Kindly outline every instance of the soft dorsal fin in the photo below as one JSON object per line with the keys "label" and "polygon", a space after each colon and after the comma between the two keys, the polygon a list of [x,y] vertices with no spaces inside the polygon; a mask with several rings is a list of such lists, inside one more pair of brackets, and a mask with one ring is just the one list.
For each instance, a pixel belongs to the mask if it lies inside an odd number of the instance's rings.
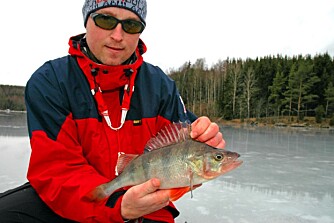
{"label": "soft dorsal fin", "polygon": [[146,145],[145,150],[150,151],[164,147],[185,141],[190,138],[191,126],[191,124],[186,122],[181,122],[179,123],[173,123],[162,128],[157,134],[157,135],[149,140]]}

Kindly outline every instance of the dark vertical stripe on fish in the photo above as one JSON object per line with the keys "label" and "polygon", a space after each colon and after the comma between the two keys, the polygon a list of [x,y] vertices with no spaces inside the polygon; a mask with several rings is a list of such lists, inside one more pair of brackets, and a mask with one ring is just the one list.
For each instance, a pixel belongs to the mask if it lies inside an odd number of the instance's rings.
{"label": "dark vertical stripe on fish", "polygon": [[142,169],[140,173],[143,173],[146,180],[147,178],[147,180],[150,179],[150,169],[151,171],[150,163],[150,159],[149,161],[150,156],[142,156],[141,165]]}

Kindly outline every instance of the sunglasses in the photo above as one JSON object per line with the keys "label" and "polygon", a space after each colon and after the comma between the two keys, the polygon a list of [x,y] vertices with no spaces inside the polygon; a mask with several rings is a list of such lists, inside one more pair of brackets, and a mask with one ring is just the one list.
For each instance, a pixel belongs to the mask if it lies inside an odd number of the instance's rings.
{"label": "sunglasses", "polygon": [[94,22],[96,26],[106,30],[110,30],[115,29],[118,24],[121,23],[122,27],[122,28],[126,33],[133,34],[141,33],[145,29],[145,25],[143,22],[132,19],[130,19],[120,20],[110,15],[105,14],[91,13],[90,15]]}

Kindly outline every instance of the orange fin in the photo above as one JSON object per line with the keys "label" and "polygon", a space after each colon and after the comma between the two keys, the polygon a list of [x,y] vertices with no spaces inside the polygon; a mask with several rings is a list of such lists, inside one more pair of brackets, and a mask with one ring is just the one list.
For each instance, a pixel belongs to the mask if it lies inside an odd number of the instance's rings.
{"label": "orange fin", "polygon": [[182,197],[185,194],[191,190],[191,188],[189,187],[181,187],[183,188],[178,188],[168,189],[170,192],[170,201],[175,201]]}
{"label": "orange fin", "polygon": [[172,202],[177,200],[183,196],[185,194],[190,191],[191,191],[191,198],[193,198],[193,196],[192,191],[197,188],[201,186],[203,184],[196,184],[198,185],[194,185],[192,188],[188,186],[188,187],[175,188],[169,189],[168,189],[170,192],[170,201],[172,201]]}

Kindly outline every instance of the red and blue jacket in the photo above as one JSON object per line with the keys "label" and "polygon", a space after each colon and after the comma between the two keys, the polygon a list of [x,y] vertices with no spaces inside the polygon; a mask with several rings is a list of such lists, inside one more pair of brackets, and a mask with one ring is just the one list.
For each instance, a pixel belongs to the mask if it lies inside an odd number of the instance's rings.
{"label": "red and blue jacket", "polygon": [[[49,61],[40,67],[31,77],[27,84],[25,93],[30,141],[32,151],[27,176],[30,183],[44,202],[56,213],[65,218],[80,222],[123,222],[120,212],[121,196],[116,202],[113,208],[105,206],[106,201],[95,203],[84,198],[94,188],[115,178],[115,168],[119,152],[130,154],[142,154],[147,141],[153,136],[164,126],[172,122],[189,120],[193,121],[195,117],[185,109],[175,84],[161,69],[142,60],[142,54],[147,50],[144,44],[140,39],[136,53],[135,61],[129,65],[109,66],[95,63],[81,51],[83,34],[71,38],[69,42],[70,47],[68,56]],[[130,96],[129,107],[124,124],[119,130],[114,130],[109,127],[101,111],[106,108],[112,126],[121,126],[122,107],[125,94],[129,94],[128,89],[123,87],[128,84],[134,90]],[[171,203],[169,207],[146,216],[149,219],[166,222],[174,222],[174,217],[179,213]]]}

